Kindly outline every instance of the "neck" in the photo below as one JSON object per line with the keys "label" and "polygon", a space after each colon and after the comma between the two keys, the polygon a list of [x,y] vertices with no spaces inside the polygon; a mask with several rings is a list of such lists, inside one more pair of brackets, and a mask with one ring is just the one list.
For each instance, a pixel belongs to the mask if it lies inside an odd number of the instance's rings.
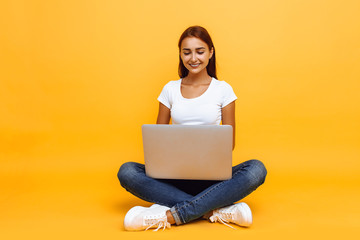
{"label": "neck", "polygon": [[212,77],[207,73],[206,69],[203,69],[206,71],[201,71],[200,73],[194,74],[189,73],[186,77],[186,81],[189,83],[199,83],[197,84],[209,83],[211,81]]}

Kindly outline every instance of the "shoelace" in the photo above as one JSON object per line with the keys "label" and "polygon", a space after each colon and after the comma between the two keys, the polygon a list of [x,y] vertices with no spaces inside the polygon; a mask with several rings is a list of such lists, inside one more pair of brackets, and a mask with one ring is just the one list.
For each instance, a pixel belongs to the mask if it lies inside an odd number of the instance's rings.
{"label": "shoelace", "polygon": [[231,228],[236,230],[236,229],[228,224],[226,224],[230,222],[229,221],[225,219],[232,219],[232,213],[223,212],[220,214],[225,215],[225,218],[224,218],[218,213],[216,213],[209,218],[211,222],[219,222]]}
{"label": "shoelace", "polygon": [[156,218],[145,219],[145,225],[150,225],[144,230],[146,231],[152,227],[155,226],[159,226],[154,230],[152,231],[157,231],[161,228],[164,228],[162,229],[163,231],[167,228],[171,228],[171,224],[167,222],[167,221],[166,217],[160,219]]}

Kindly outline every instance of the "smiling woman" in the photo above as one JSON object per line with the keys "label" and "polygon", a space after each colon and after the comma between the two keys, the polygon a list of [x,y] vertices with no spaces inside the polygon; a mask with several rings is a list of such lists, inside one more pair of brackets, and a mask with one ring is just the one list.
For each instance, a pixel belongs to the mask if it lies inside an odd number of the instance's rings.
{"label": "smiling woman", "polygon": [[206,67],[208,75],[217,79],[216,70],[216,65],[215,48],[211,38],[207,30],[199,26],[194,26],[185,30],[181,36],[179,40],[178,46],[180,51],[179,60],[179,75],[182,79],[187,76],[190,70],[184,65],[184,59],[187,63],[185,56],[192,55],[189,53],[193,53],[192,57],[197,57],[194,55],[194,51],[189,48],[193,43],[195,47],[198,46],[196,50],[198,55],[197,56],[201,55],[207,52],[210,54],[205,54],[207,58],[204,63],[204,67]]}
{"label": "smiling woman", "polygon": [[[204,93],[209,86],[211,81],[211,77],[216,77],[214,76],[210,76],[210,80],[207,71],[203,71],[208,65],[211,58],[213,54],[213,48],[209,49],[206,43],[200,39],[195,37],[187,37],[182,41],[180,49],[180,56],[182,65],[187,69],[187,76],[183,79],[181,88],[183,96],[189,98],[194,98]],[[198,84],[193,84],[192,76],[196,75],[199,74],[199,78],[204,80],[197,83]]]}
{"label": "smiling woman", "polygon": [[[242,199],[264,183],[267,171],[262,162],[255,160],[251,160],[242,163],[232,168],[232,178],[224,181],[158,179],[154,179],[146,175],[144,164],[129,162],[122,165],[118,173],[118,177],[122,186],[130,192],[146,201],[157,203],[148,208],[137,206],[129,210],[125,217],[124,226],[126,230],[142,230],[154,227],[158,229],[169,227],[173,224],[181,225],[202,217],[214,222],[228,222],[246,227],[252,225],[252,212],[246,203],[233,203]],[[181,36],[179,42],[179,72],[180,80],[171,81],[165,85],[158,98],[159,108],[157,124],[169,124],[171,118],[173,124],[194,125],[231,125],[233,130],[233,141],[235,138],[235,102],[237,98],[231,86],[224,81],[217,80],[216,74],[215,47],[206,29],[199,26],[188,27]]]}
{"label": "smiling woman", "polygon": [[[207,65],[208,67],[209,60],[210,60],[213,53],[213,49],[209,50],[206,44],[206,43],[199,39],[194,37],[188,37],[182,41],[181,52],[180,57],[181,55],[182,63],[187,65],[185,66],[190,73],[195,74],[202,71]],[[196,48],[191,48],[191,46],[195,47]]]}

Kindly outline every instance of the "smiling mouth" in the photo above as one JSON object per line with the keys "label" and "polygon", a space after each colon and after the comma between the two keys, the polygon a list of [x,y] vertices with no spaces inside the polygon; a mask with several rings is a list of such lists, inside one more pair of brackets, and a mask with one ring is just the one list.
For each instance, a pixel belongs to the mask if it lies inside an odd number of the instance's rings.
{"label": "smiling mouth", "polygon": [[199,66],[201,64],[190,64],[190,66],[195,68]]}

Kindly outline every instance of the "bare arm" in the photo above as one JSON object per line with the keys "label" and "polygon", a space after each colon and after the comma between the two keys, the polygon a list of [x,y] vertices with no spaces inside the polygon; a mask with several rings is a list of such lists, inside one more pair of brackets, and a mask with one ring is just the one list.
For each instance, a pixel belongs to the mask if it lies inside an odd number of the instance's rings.
{"label": "bare arm", "polygon": [[231,125],[233,129],[233,150],[235,147],[235,101],[232,102],[223,108],[222,109],[222,124],[225,125]]}
{"label": "bare arm", "polygon": [[159,108],[157,120],[156,124],[169,124],[170,120],[170,109],[165,106],[164,104],[160,103],[159,104]]}

